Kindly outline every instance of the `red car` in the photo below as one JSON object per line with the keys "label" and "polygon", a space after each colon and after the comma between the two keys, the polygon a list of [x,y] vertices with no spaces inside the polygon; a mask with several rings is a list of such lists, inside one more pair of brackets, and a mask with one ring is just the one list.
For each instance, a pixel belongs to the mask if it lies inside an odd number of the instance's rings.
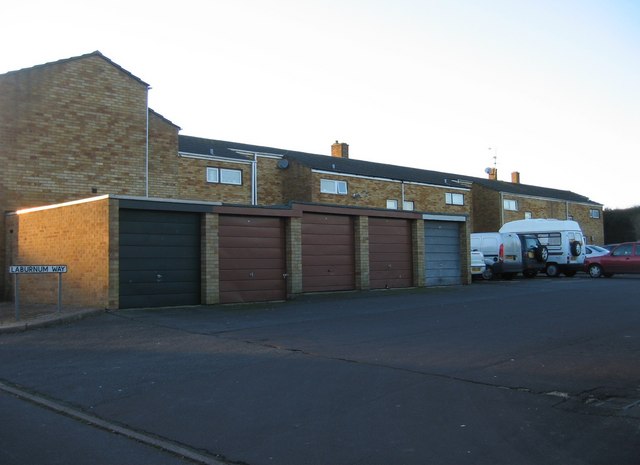
{"label": "red car", "polygon": [[591,277],[598,278],[602,276],[609,277],[619,273],[640,273],[640,242],[628,242],[616,245],[609,254],[601,256],[589,258],[585,260],[585,269]]}

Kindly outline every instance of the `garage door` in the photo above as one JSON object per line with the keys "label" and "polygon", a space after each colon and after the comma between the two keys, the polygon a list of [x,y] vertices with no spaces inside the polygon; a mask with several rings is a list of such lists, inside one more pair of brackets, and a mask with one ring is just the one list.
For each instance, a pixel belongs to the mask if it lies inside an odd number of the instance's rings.
{"label": "garage door", "polygon": [[400,288],[412,286],[412,252],[411,225],[409,220],[371,217],[369,221],[369,253],[370,275],[370,285],[371,289],[390,288]]}
{"label": "garage door", "polygon": [[200,291],[200,214],[194,213],[138,210],[132,209],[121,209],[119,213],[120,222],[119,229],[119,286],[119,308],[170,306],[199,304],[201,300]]}
{"label": "garage door", "polygon": [[281,300],[286,299],[286,269],[284,224],[281,218],[266,217],[226,216],[221,215],[219,219],[219,250],[220,302],[226,303],[251,302]]}
{"label": "garage door", "polygon": [[355,289],[355,259],[353,219],[349,216],[307,213],[303,214],[302,234],[302,258],[303,292],[311,292],[349,290]]}
{"label": "garage door", "polygon": [[460,254],[460,250],[459,223],[455,222],[441,221],[425,221],[425,278],[427,286],[444,285],[455,285],[462,284]]}

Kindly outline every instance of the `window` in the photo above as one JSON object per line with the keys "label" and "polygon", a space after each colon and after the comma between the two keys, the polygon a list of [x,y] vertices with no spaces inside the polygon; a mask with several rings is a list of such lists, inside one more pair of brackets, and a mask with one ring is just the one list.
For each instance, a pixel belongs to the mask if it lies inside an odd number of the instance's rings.
{"label": "window", "polygon": [[531,219],[532,217],[532,213],[528,211],[527,210],[524,214],[524,218],[527,219]]}
{"label": "window", "polygon": [[322,194],[323,193],[335,194],[346,195],[347,193],[347,184],[345,181],[341,181],[321,179],[320,189]]}
{"label": "window", "polygon": [[598,219],[600,218],[600,210],[596,209],[590,209],[589,213],[589,217],[591,218]]}
{"label": "window", "polygon": [[614,249],[611,253],[612,256],[631,256],[633,253],[633,245],[631,244],[623,244]]}
{"label": "window", "polygon": [[398,209],[398,201],[393,199],[388,199],[386,202],[386,208],[389,209]]}
{"label": "window", "polygon": [[516,200],[504,199],[503,202],[503,206],[504,210],[517,211],[518,209],[518,204]]}
{"label": "window", "polygon": [[449,205],[464,205],[464,196],[463,194],[453,193],[446,193],[445,196],[445,203]]}
{"label": "window", "polygon": [[560,233],[551,233],[538,233],[537,236],[539,240],[542,245],[551,246],[562,246],[562,238]]}
{"label": "window", "polygon": [[403,204],[403,210],[408,211],[413,211],[414,209],[414,202],[412,201],[404,201]]}
{"label": "window", "polygon": [[212,183],[216,183],[238,185],[242,185],[242,174],[241,170],[230,169],[216,168],[207,167],[206,172],[206,178],[207,182]]}

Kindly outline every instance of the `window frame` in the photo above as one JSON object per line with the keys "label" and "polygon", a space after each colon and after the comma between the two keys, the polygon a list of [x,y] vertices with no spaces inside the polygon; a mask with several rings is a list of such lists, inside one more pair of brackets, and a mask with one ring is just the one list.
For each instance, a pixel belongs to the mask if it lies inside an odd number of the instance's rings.
{"label": "window frame", "polygon": [[589,212],[589,218],[596,219],[600,219],[601,217],[601,213],[599,209],[590,209]]}
{"label": "window frame", "polygon": [[[445,204],[448,205],[464,206],[465,204],[465,195],[461,193],[457,193],[447,192],[445,194]],[[456,199],[461,199],[457,202]]]}
{"label": "window frame", "polygon": [[[320,179],[320,193],[324,194],[347,195],[348,193],[348,185],[346,181],[342,180],[324,179]],[[334,187],[331,189],[325,188],[330,184]],[[342,186],[345,189],[341,189]]]}
{"label": "window frame", "polygon": [[386,202],[386,207],[387,209],[398,210],[398,206],[399,204],[397,199],[387,199]]}
{"label": "window frame", "polygon": [[[519,211],[519,208],[518,201],[514,199],[503,199],[503,210],[508,211]],[[514,208],[510,208],[512,204]]]}
{"label": "window frame", "polygon": [[415,202],[412,200],[406,200],[404,201],[403,202],[403,210],[406,211],[415,211]]}
{"label": "window frame", "polygon": [[[242,170],[238,169],[225,168],[213,167],[206,167],[206,171],[205,178],[207,183],[214,184],[218,184],[233,185],[242,186],[243,182]],[[224,175],[229,176],[230,174],[234,174],[234,179],[237,175],[237,183],[235,179],[229,180],[229,178]],[[215,173],[215,176],[211,176],[209,175]]]}

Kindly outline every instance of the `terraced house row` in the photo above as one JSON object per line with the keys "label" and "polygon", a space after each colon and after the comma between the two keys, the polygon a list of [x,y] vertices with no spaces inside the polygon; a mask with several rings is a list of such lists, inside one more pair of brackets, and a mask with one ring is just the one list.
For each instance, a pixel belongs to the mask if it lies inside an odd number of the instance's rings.
{"label": "terraced house row", "polygon": [[[66,264],[64,303],[71,305],[96,305],[111,308],[280,300],[311,292],[468,284],[469,233],[498,230],[504,222],[530,217],[576,219],[591,242],[603,241],[602,205],[569,191],[521,184],[518,173],[512,173],[512,182],[499,181],[494,170],[487,179],[351,159],[345,142],[328,143],[326,155],[181,135],[179,126],[147,107],[149,85],[97,51],[0,75],[0,163],[4,170],[0,186],[0,229],[6,236],[0,243],[0,292],[8,300],[14,291],[8,265]],[[21,279],[21,298],[36,301],[51,300],[55,283],[31,275]]]}

